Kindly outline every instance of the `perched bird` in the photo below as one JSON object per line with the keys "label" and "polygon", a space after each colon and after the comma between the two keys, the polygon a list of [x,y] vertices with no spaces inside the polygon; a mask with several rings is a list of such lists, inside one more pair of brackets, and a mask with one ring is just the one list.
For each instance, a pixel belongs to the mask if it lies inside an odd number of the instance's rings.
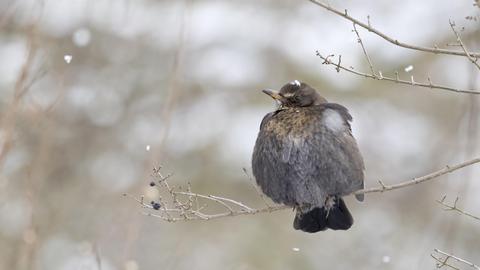
{"label": "perched bird", "polygon": [[[364,167],[363,160],[351,131],[350,122],[352,118],[347,109],[341,105],[334,103],[330,103],[315,90],[307,84],[295,80],[283,86],[279,92],[271,90],[262,90],[265,94],[269,95],[280,104],[276,111],[267,114],[262,120],[252,159],[252,170],[258,184],[264,193],[275,202],[294,207],[296,211],[295,221],[293,225],[295,229],[312,233],[325,230],[329,228],[335,230],[348,230],[352,225],[354,220],[341,197],[364,188]],[[359,201],[363,201],[363,194],[355,196]]]}

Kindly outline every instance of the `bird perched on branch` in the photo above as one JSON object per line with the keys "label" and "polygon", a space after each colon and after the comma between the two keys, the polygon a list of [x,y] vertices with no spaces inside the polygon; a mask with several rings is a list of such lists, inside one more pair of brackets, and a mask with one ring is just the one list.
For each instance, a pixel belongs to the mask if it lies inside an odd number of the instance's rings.
{"label": "bird perched on branch", "polygon": [[[295,229],[312,233],[325,230],[329,228],[335,230],[348,230],[352,225],[354,220],[341,197],[364,188],[364,167],[363,160],[351,131],[350,122],[352,118],[347,109],[341,105],[334,103],[330,103],[314,89],[308,85],[295,80],[283,86],[279,92],[271,90],[262,90],[280,104],[277,110],[266,115],[262,120],[252,159],[252,170],[258,184],[264,193],[275,202],[294,207],[296,211],[296,216],[293,225]],[[356,196],[359,201],[363,201],[363,194]]]}

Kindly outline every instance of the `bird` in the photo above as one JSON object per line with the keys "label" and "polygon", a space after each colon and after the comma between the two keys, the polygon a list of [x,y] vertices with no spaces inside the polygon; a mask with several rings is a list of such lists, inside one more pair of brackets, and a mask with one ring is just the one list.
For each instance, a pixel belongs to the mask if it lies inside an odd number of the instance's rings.
{"label": "bird", "polygon": [[[261,122],[252,157],[252,172],[262,192],[276,203],[291,206],[296,212],[293,224],[294,229],[310,233],[328,230],[348,230],[353,224],[353,218],[342,197],[364,188],[364,163],[356,141],[352,134],[351,125],[352,117],[347,108],[339,104],[329,102],[314,89],[306,83],[295,80],[286,84],[278,91],[269,89],[261,90],[278,103],[278,108],[274,111],[267,114]],[[364,200],[364,194],[356,194],[356,198],[360,201]]]}

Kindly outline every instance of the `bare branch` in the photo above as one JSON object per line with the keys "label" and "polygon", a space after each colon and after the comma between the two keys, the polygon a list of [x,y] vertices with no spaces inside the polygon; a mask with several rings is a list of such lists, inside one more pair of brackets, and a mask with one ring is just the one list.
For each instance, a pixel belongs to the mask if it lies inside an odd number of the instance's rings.
{"label": "bare branch", "polygon": [[480,92],[475,90],[466,90],[435,84],[432,81],[430,77],[428,77],[428,83],[415,82],[412,77],[409,81],[400,79],[398,74],[396,71],[396,77],[394,78],[388,77],[384,75],[379,76],[372,74],[365,73],[357,71],[352,67],[346,67],[332,61],[331,58],[335,55],[324,56],[317,51],[316,54],[318,56],[324,61],[323,64],[331,65],[335,67],[336,70],[343,70],[353,74],[361,76],[367,78],[378,80],[383,80],[401,84],[416,86],[428,88],[433,89],[437,89],[449,91],[458,93],[473,94],[480,94]]}
{"label": "bare branch", "polygon": [[[187,191],[177,191],[168,184],[168,176],[163,176],[160,171],[160,168],[155,168],[152,176],[155,180],[149,185],[157,187],[161,192],[166,192],[169,196],[165,201],[161,196],[158,202],[153,201],[149,204],[145,203],[143,197],[137,198],[128,194],[123,195],[136,201],[144,208],[159,211],[158,215],[152,212],[144,212],[145,215],[156,217],[169,222],[192,220],[206,220],[243,215],[252,215],[262,213],[267,213],[291,208],[290,206],[280,205],[275,205],[271,206],[267,204],[264,208],[256,209],[236,200],[212,195],[205,195],[192,192],[190,186],[187,187]],[[416,178],[393,185],[386,185],[383,181],[379,180],[380,186],[372,188],[360,190],[351,194],[361,194],[388,191],[422,183],[431,180],[440,176],[480,162],[480,158],[476,158],[453,166],[447,166],[442,169],[424,176]],[[226,209],[226,212],[216,213],[206,213],[204,209],[208,206],[208,202],[216,204]],[[202,200],[207,203],[202,207],[198,200]]]}
{"label": "bare branch", "polygon": [[325,9],[346,19],[377,35],[378,36],[395,45],[405,48],[414,50],[427,52],[437,54],[442,54],[460,56],[480,57],[480,53],[476,52],[472,52],[467,54],[467,52],[454,50],[441,49],[435,46],[434,48],[429,47],[425,47],[413,45],[398,41],[398,40],[388,36],[380,31],[371,26],[370,19],[368,16],[368,23],[366,24],[348,15],[348,12],[343,12],[332,7],[328,4],[318,0],[308,0],[311,2]]}
{"label": "bare branch", "polygon": [[353,30],[355,33],[357,37],[357,42],[361,45],[363,52],[364,55],[369,65],[371,72],[371,74],[377,78],[378,78],[376,74],[375,73],[373,65],[369,55],[367,52],[362,40],[358,31],[356,27],[356,25],[354,22],[353,26]]}
{"label": "bare branch", "polygon": [[382,186],[360,190],[353,193],[354,194],[363,194],[377,192],[382,192],[402,188],[413,185],[422,183],[436,178],[445,174],[447,174],[460,169],[480,162],[480,158],[477,158],[451,166],[446,166],[442,169],[420,177],[414,178],[411,180],[402,182],[398,184],[391,185],[387,185],[383,184]]}
{"label": "bare branch", "polygon": [[453,204],[449,204],[445,202],[446,196],[447,195],[443,196],[441,200],[437,200],[437,202],[445,207],[444,210],[447,211],[455,211],[461,214],[472,218],[478,220],[476,221],[480,221],[480,217],[474,215],[463,210],[458,208],[457,205],[459,199],[457,196]]}
{"label": "bare branch", "polygon": [[462,263],[469,266],[473,268],[473,269],[480,270],[480,267],[477,265],[464,259],[460,258],[456,256],[445,252],[438,249],[434,249],[434,253],[435,252],[441,255],[445,256],[445,258],[438,257],[431,253],[431,257],[435,259],[437,262],[436,268],[441,268],[444,266],[451,267],[449,268],[456,269],[460,269],[450,264],[449,260],[454,260],[460,263]]}
{"label": "bare branch", "polygon": [[450,262],[448,260],[451,258],[449,257],[442,258],[440,257],[436,257],[439,255],[430,254],[431,257],[436,261],[437,261],[436,266],[437,269],[444,268],[442,267],[446,266],[452,269],[459,270],[461,270],[460,269],[448,263]]}
{"label": "bare branch", "polygon": [[450,26],[456,37],[458,43],[461,47],[469,61],[473,63],[480,71],[480,65],[478,62],[478,56],[473,56],[469,53],[460,36],[458,32],[455,28],[455,23],[451,21],[449,21]]}

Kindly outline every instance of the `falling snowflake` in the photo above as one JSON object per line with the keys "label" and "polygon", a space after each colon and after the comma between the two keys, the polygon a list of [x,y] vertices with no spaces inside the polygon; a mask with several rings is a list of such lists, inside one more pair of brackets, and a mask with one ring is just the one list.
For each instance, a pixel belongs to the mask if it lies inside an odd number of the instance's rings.
{"label": "falling snowflake", "polygon": [[386,255],[382,257],[382,262],[385,263],[389,263],[391,260],[390,256]]}
{"label": "falling snowflake", "polygon": [[73,55],[64,55],[64,61],[68,64],[71,62],[73,57],[71,56]]}
{"label": "falling snowflake", "polygon": [[405,67],[404,71],[405,69],[405,72],[409,72],[413,70],[413,65],[408,65],[410,66]]}
{"label": "falling snowflake", "polygon": [[91,38],[91,33],[89,29],[87,28],[81,28],[79,29],[78,29],[73,33],[72,40],[74,44],[78,47],[83,47],[87,46],[90,42]]}
{"label": "falling snowflake", "polygon": [[297,247],[295,247],[291,249],[296,252],[297,252],[301,250]]}
{"label": "falling snowflake", "polygon": [[146,151],[150,151],[150,147],[151,149],[150,145],[146,145]]}

